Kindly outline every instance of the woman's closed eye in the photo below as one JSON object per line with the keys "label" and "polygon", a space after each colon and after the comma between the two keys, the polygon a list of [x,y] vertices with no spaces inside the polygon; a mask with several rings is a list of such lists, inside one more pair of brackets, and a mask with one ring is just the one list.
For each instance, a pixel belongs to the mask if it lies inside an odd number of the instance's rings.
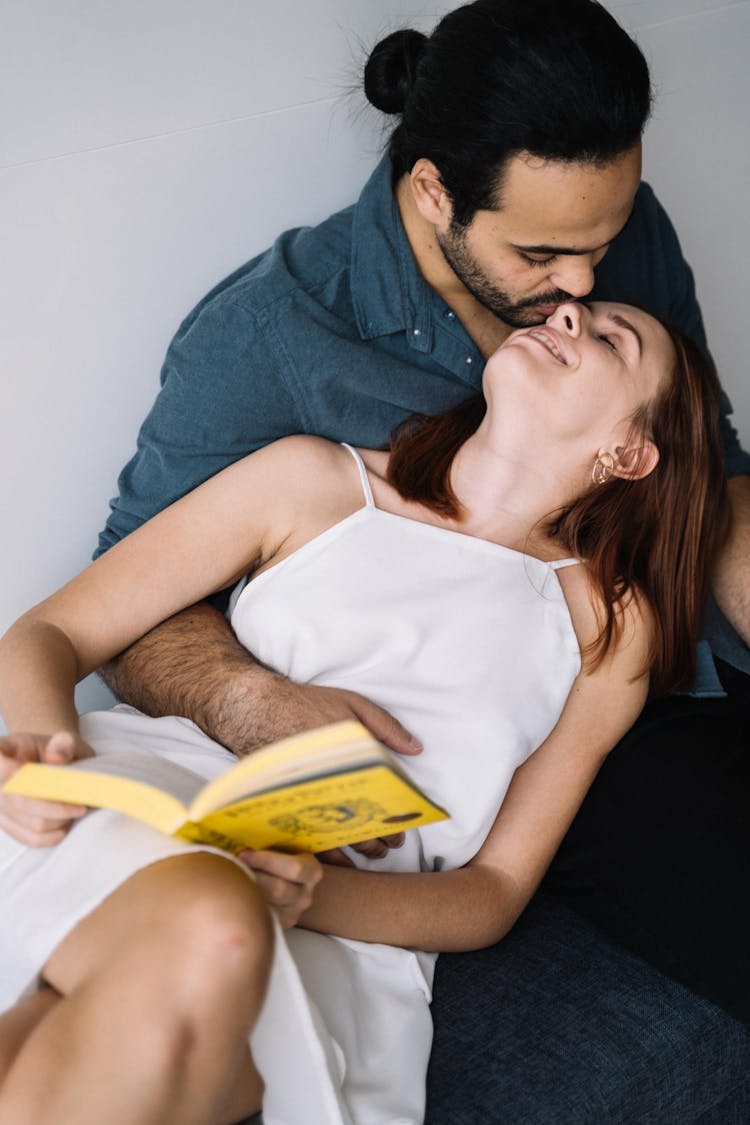
{"label": "woman's closed eye", "polygon": [[612,350],[616,352],[619,351],[612,337],[602,334],[600,334],[596,337],[603,342]]}

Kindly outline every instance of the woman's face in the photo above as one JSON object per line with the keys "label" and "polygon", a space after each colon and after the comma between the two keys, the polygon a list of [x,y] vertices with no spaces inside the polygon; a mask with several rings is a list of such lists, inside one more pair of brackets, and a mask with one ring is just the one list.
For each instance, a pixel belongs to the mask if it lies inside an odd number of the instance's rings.
{"label": "woman's face", "polygon": [[631,436],[631,421],[637,409],[653,400],[669,378],[676,359],[673,345],[664,327],[651,316],[628,305],[604,302],[587,305],[576,303],[562,304],[544,324],[514,331],[488,361],[483,381],[490,420],[498,410],[504,429],[539,447],[539,443],[564,445],[580,454],[581,463],[593,462],[599,450],[613,451]]}

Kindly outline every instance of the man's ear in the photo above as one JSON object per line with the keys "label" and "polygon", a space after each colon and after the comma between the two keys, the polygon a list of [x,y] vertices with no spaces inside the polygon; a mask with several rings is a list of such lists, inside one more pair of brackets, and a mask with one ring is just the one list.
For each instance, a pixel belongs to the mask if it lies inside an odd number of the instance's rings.
{"label": "man's ear", "polygon": [[420,158],[413,167],[409,176],[412,194],[416,205],[422,217],[433,226],[443,226],[452,219],[452,203],[443,185],[440,173],[432,161],[426,158]]}
{"label": "man's ear", "polygon": [[654,470],[659,460],[659,453],[657,447],[649,440],[643,439],[641,444],[626,448],[621,446],[615,447],[615,461],[612,474],[624,479],[638,480],[646,477]]}

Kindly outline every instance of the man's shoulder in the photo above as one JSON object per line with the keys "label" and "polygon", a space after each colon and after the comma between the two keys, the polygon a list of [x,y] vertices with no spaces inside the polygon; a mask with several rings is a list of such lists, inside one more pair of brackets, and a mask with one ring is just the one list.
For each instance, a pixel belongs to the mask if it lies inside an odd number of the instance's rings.
{"label": "man's shoulder", "polygon": [[280,234],[270,247],[243,264],[206,294],[190,315],[194,317],[208,308],[221,308],[230,304],[245,310],[251,317],[298,293],[309,294],[318,293],[335,283],[350,270],[353,207],[347,207],[314,226],[292,228]]}
{"label": "man's shoulder", "polygon": [[286,306],[297,298],[303,308],[310,301],[348,319],[354,315],[350,307],[352,289],[358,284],[352,272],[363,273],[355,263],[365,255],[367,262],[365,273],[369,280],[373,272],[392,273],[394,268],[389,256],[394,219],[389,160],[384,157],[366,182],[358,199],[314,225],[291,228],[280,234],[269,248],[246,262],[212,289],[189,315],[188,321],[207,309],[222,309],[231,304],[251,316],[259,316],[279,305]]}

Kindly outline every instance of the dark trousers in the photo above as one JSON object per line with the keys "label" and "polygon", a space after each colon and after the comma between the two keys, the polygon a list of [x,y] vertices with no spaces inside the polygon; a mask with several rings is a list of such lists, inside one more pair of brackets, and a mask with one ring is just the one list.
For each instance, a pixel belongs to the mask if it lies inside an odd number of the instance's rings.
{"label": "dark trousers", "polygon": [[551,866],[543,888],[572,907],[618,943],[740,1019],[750,1023],[750,678],[719,662],[718,668],[727,699],[701,699],[679,696],[649,704],[634,727],[608,757]]}

